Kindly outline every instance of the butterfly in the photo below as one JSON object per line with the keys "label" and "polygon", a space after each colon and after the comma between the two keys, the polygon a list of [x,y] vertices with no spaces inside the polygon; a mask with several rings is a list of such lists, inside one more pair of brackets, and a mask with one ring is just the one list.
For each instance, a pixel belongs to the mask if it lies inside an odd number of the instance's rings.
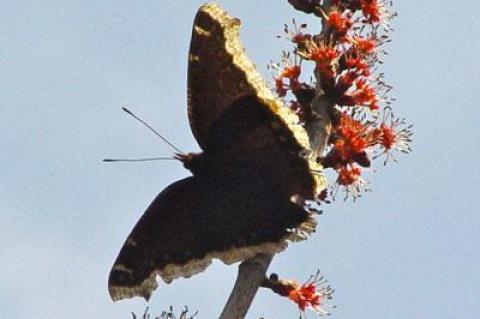
{"label": "butterfly", "polygon": [[199,153],[177,154],[178,158],[193,175],[168,185],[151,203],[126,240],[111,270],[108,282],[109,292],[113,300],[142,296],[148,300],[157,286],[157,274],[167,283],[179,277],[189,277],[204,270],[215,257],[228,264],[246,260],[259,253],[273,254],[285,248],[287,239],[294,240],[301,239],[315,229],[315,220],[302,204],[304,199],[313,199],[324,186],[321,178],[312,173],[314,163],[301,156],[309,137],[295,122],[299,120],[276,100],[247,56],[239,38],[240,21],[230,15],[215,4],[207,4],[200,7],[194,21],[189,57],[188,74],[188,115],[193,133],[203,151]]}

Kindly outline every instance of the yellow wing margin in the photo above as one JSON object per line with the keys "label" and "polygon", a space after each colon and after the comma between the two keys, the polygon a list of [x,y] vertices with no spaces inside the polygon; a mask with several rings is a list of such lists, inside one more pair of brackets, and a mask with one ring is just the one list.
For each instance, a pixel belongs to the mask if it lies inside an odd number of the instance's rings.
{"label": "yellow wing margin", "polygon": [[[307,150],[310,150],[309,140],[305,130],[299,123],[298,116],[275,97],[254,65],[247,56],[239,35],[241,24],[240,20],[230,15],[215,3],[208,3],[200,7],[194,22],[189,59],[188,94],[189,112],[190,123],[194,134],[201,147],[205,142],[209,127],[221,113],[218,109],[224,109],[241,96],[254,94],[266,104],[270,110],[281,118],[293,133],[298,143]],[[311,173],[314,177],[316,185],[316,195],[326,188],[326,180],[322,172],[322,166],[315,161],[307,158]],[[225,79],[209,78],[208,74],[219,74],[223,72],[229,75]],[[202,119],[196,123],[193,118]]]}

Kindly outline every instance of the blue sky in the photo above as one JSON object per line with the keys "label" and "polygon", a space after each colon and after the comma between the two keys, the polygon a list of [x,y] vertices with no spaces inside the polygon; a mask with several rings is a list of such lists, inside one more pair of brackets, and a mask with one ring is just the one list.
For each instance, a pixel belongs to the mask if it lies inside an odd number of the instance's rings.
{"label": "blue sky", "polygon": [[[2,1],[0,13],[0,198],[0,311],[5,318],[130,318],[130,311],[142,312],[146,304],[140,299],[113,303],[106,292],[107,275],[119,249],[135,222],[154,196],[170,183],[189,174],[179,163],[171,161],[137,164],[108,165],[101,162],[104,157],[135,157],[170,155],[171,150],[120,111],[120,106],[127,106],[146,119],[185,152],[199,150],[186,119],[186,64],[192,20],[201,1],[24,1]],[[477,167],[480,111],[477,94],[480,81],[479,4],[472,0],[442,4],[438,1],[421,1],[397,1],[395,5],[399,13],[384,70],[397,98],[394,109],[415,124],[414,152],[370,176],[375,190],[355,203],[338,201],[325,209],[316,234],[307,242],[294,245],[275,259],[270,269],[282,276],[305,279],[319,267],[335,289],[335,318],[476,318],[480,312],[480,262],[479,171]],[[309,21],[289,8],[286,1],[225,1],[218,2],[243,21],[241,36],[249,55],[266,77],[270,59],[277,59],[286,43],[275,38],[294,16],[299,21]],[[162,283],[149,303],[154,314],[172,305],[179,309],[186,305],[201,312],[198,318],[215,318],[220,312],[234,282],[236,267],[216,263],[203,274],[168,285]],[[293,304],[266,291],[260,291],[247,318],[295,318],[298,314]]]}

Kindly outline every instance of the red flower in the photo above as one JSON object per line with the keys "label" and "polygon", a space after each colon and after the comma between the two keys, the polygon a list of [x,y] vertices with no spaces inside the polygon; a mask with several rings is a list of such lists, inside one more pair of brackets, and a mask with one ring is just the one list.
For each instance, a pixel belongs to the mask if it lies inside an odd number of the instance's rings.
{"label": "red flower", "polygon": [[348,0],[350,1],[342,0],[332,0],[332,5],[336,6],[343,10],[349,9],[354,13],[360,10],[365,19],[361,22],[372,24],[376,23],[380,23],[385,24],[387,20],[394,16],[396,14],[390,12],[386,6],[388,5],[386,0]]}
{"label": "red flower", "polygon": [[373,37],[368,38],[364,38],[360,36],[355,36],[350,40],[361,53],[365,55],[373,54],[377,48],[377,40]]}
{"label": "red flower", "polygon": [[304,59],[315,61],[317,70],[321,73],[323,78],[332,78],[335,76],[334,63],[338,60],[339,56],[339,52],[333,47],[328,46],[321,43],[317,43],[313,41],[308,41],[304,52],[298,52]]}
{"label": "red flower", "polygon": [[320,276],[320,272],[317,272],[316,275],[310,277],[310,278],[305,284],[301,285],[294,281],[287,281],[289,284],[287,289],[288,293],[287,297],[296,304],[303,313],[308,308],[320,314],[330,314],[324,308],[325,305],[323,303],[325,299],[331,299],[334,291],[330,286],[326,286],[326,281],[323,276]]}
{"label": "red flower", "polygon": [[[371,126],[367,124],[363,124],[359,121],[344,113],[340,117],[339,123],[334,129],[334,134],[336,138],[333,147],[327,155],[319,160],[324,168],[332,168],[338,171],[343,167],[355,163],[363,167],[370,167],[370,159],[367,153],[367,149],[373,145],[374,139],[372,133],[374,131]],[[342,182],[341,185],[346,184]]]}
{"label": "red flower", "polygon": [[386,125],[386,124],[382,123],[377,131],[377,142],[381,145],[387,150],[390,150],[394,145],[397,139],[397,135],[393,128]]}
{"label": "red flower", "polygon": [[290,86],[293,90],[296,87],[298,87],[298,78],[300,77],[300,73],[301,71],[300,66],[295,64],[295,65],[286,65],[282,72],[281,77],[285,79],[288,79]]}
{"label": "red flower", "polygon": [[[400,151],[404,153],[409,153],[411,150],[410,146],[411,138],[413,134],[411,130],[412,125],[407,125],[404,119],[397,118],[387,109],[382,120],[379,127],[373,131],[373,137],[376,144],[380,146],[381,150],[374,158],[376,158],[386,153],[384,164],[391,158],[396,161],[392,153],[393,150]],[[390,124],[386,124],[387,119],[389,119]]]}
{"label": "red flower", "polygon": [[354,162],[356,157],[360,157],[361,155],[365,154],[365,150],[368,145],[367,141],[364,137],[360,136],[352,136],[348,139],[344,138],[339,138],[335,143],[335,150],[338,154],[339,159],[341,163],[345,163]]}
{"label": "red flower", "polygon": [[367,80],[362,78],[355,81],[356,88],[350,95],[352,101],[354,105],[364,106],[368,106],[372,110],[376,110],[379,108],[377,94],[375,88],[374,88],[368,84]]}
{"label": "red flower", "polygon": [[336,194],[339,187],[342,186],[345,192],[345,201],[350,194],[354,200],[359,197],[360,197],[363,192],[371,191],[370,185],[368,181],[364,180],[361,176],[361,170],[359,167],[351,165],[347,165],[340,167],[337,171],[338,175],[335,186],[332,193]]}
{"label": "red flower", "polygon": [[347,57],[345,60],[345,65],[347,68],[356,70],[358,74],[359,74],[363,76],[369,76],[371,73],[369,64],[362,58],[358,57]]}
{"label": "red flower", "polygon": [[339,185],[344,186],[348,186],[353,184],[357,182],[361,175],[361,171],[360,168],[356,167],[352,167],[350,168],[346,166],[339,168],[338,174],[338,178],[337,181]]}
{"label": "red flower", "polygon": [[317,308],[321,305],[321,300],[320,295],[316,294],[316,288],[312,283],[304,285],[291,290],[288,295],[288,298],[297,304],[301,311],[305,311],[307,307]]}
{"label": "red flower", "polygon": [[[336,126],[335,130],[339,137],[336,143],[337,148],[342,156],[342,158],[346,160],[352,157],[353,154],[357,154],[365,151],[366,148],[372,145],[371,127],[363,124],[359,121],[348,115],[344,113],[341,116],[339,125]],[[339,139],[342,142],[338,142]]]}
{"label": "red flower", "polygon": [[353,24],[351,20],[352,14],[349,12],[342,14],[340,11],[334,10],[330,12],[326,18],[327,23],[331,28],[335,30],[336,34],[337,37],[341,38],[345,36],[352,26]]}
{"label": "red flower", "polygon": [[288,91],[284,84],[283,79],[284,78],[275,78],[275,83],[276,93],[281,97],[287,96],[286,95]]}
{"label": "red flower", "polygon": [[291,38],[291,41],[296,44],[298,45],[302,45],[307,41],[311,39],[311,35],[310,34],[296,33],[298,34],[294,34]]}
{"label": "red flower", "polygon": [[338,57],[338,53],[334,48],[326,46],[320,46],[310,52],[310,56],[311,60],[315,61],[318,69],[323,73],[329,75],[332,70],[332,66],[335,61]]}
{"label": "red flower", "polygon": [[335,84],[335,86],[334,91],[332,95],[335,100],[341,99],[338,102],[338,104],[342,104],[341,100],[343,99],[343,95],[352,87],[355,81],[359,76],[357,72],[354,70],[350,70],[342,73],[338,78]]}
{"label": "red flower", "polygon": [[336,100],[337,104],[345,106],[361,106],[368,107],[372,110],[379,110],[379,100],[376,89],[368,83],[367,79],[363,78],[358,78],[354,80],[355,87],[351,86],[349,91],[343,95],[339,96],[349,83],[344,80],[350,80],[354,78],[355,73],[346,73],[345,75],[351,78],[344,79],[342,74],[337,83],[336,88],[337,93]]}
{"label": "red flower", "polygon": [[277,94],[281,97],[286,96],[288,90],[296,90],[300,87],[299,76],[300,78],[301,69],[300,65],[290,63],[285,57],[284,59],[285,65],[283,69],[279,73],[279,74],[275,79],[275,85]]}
{"label": "red flower", "polygon": [[361,9],[365,17],[369,23],[379,22],[381,20],[382,16],[381,5],[379,5],[378,0],[362,0],[360,1],[361,5]]}

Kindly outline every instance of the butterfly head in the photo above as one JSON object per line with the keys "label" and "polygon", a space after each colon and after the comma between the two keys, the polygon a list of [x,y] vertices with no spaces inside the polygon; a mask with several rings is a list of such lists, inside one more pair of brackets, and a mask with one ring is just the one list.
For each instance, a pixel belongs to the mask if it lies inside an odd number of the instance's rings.
{"label": "butterfly head", "polygon": [[195,153],[192,152],[188,153],[178,153],[174,156],[177,160],[181,161],[185,168],[191,171],[193,175],[198,175],[199,172],[202,171],[206,164],[204,153]]}

